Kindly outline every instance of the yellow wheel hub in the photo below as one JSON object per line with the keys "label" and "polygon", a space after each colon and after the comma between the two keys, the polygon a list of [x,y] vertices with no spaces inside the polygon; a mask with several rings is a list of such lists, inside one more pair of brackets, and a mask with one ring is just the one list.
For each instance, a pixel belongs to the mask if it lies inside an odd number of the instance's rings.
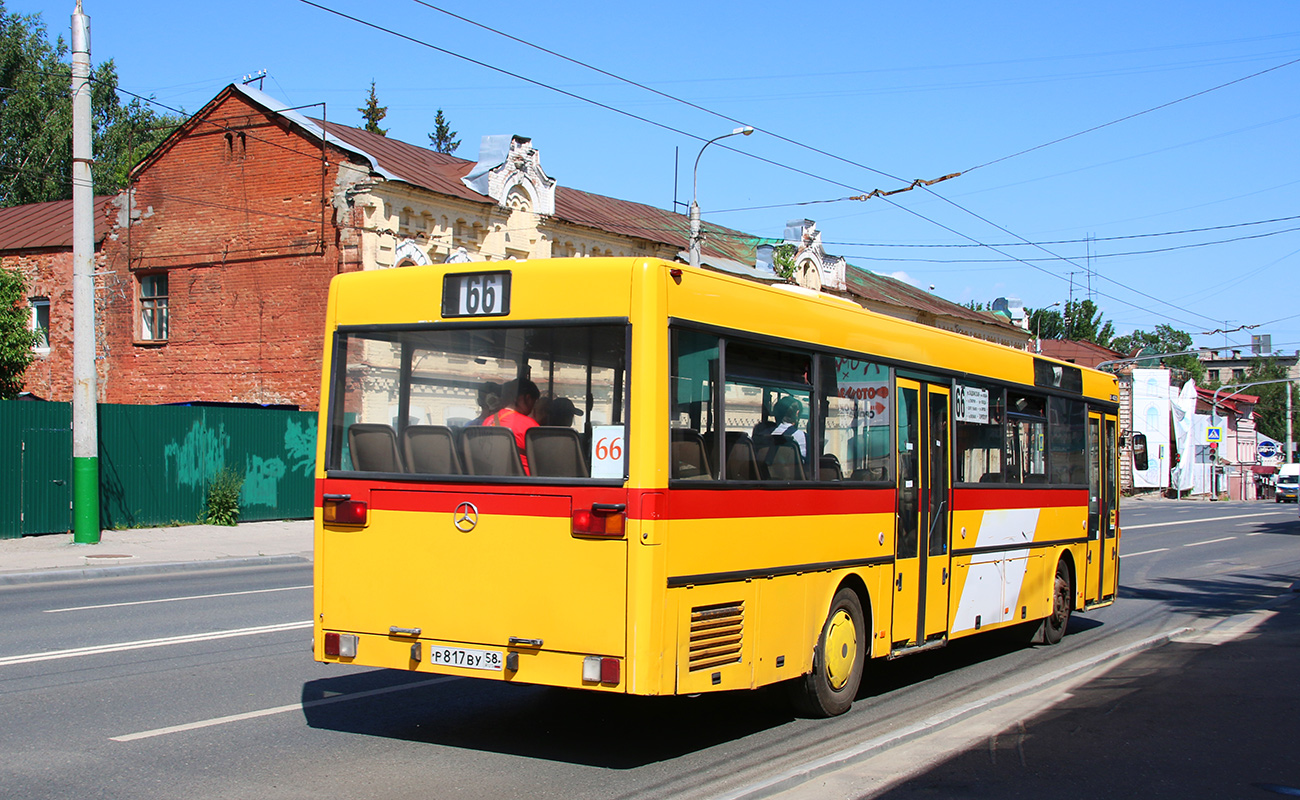
{"label": "yellow wheel hub", "polygon": [[834,614],[827,629],[824,652],[827,677],[831,686],[837,690],[842,689],[848,681],[856,661],[857,644],[857,632],[852,619],[848,613],[841,609]]}

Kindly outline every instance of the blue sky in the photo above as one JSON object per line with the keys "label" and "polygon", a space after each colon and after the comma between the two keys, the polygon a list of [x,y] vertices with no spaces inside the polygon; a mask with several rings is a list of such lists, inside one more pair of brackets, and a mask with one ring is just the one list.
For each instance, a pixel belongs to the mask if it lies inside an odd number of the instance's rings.
{"label": "blue sky", "polygon": [[[473,160],[483,134],[531,135],[548,173],[565,185],[667,208],[676,200],[690,203],[692,166],[703,140],[728,132],[739,119],[761,131],[722,142],[775,165],[712,146],[700,161],[699,200],[705,219],[758,235],[779,237],[790,218],[816,219],[829,251],[875,271],[897,275],[957,302],[1017,295],[1030,308],[1092,296],[1121,333],[1168,323],[1192,333],[1255,325],[1259,328],[1195,336],[1196,344],[1249,346],[1251,334],[1270,333],[1276,350],[1300,350],[1300,219],[1254,224],[1300,215],[1300,62],[1300,31],[1300,4],[1281,0],[1242,4],[1212,2],[972,3],[947,2],[689,3],[670,0],[644,5],[588,2],[489,4],[444,0],[321,0],[317,3],[417,40],[401,39],[296,0],[189,2],[83,0],[92,21],[92,60],[115,59],[122,88],[194,112],[228,83],[265,68],[264,90],[294,106],[324,102],[329,120],[360,125],[358,111],[374,79],[391,137],[423,144],[441,107],[462,141],[458,155]],[[53,33],[66,32],[74,1],[6,0],[9,12],[40,13]],[[503,32],[705,108],[690,108],[484,30]],[[882,200],[825,202],[956,172],[959,178]],[[627,112],[623,115],[529,83],[518,76]],[[1150,109],[1156,110],[1020,155],[1015,154]],[[483,29],[433,10],[429,4],[470,19]]]}

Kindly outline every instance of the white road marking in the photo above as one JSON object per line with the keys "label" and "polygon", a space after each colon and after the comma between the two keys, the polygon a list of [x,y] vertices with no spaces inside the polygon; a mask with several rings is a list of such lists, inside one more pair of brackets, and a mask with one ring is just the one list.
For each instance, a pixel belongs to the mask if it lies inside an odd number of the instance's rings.
{"label": "white road marking", "polygon": [[1122,531],[1134,530],[1147,528],[1202,523],[1211,523],[1228,520],[1267,516],[1280,513],[1276,512],[1266,512],[1254,514],[1244,514],[1212,518],[1204,518],[1193,520],[1184,520],[1160,523],[1152,523],[1141,525],[1132,525],[1134,526],[1121,525]]}
{"label": "white road marking", "polygon": [[329,704],[425,687],[431,685],[459,679],[455,676],[443,676],[437,678],[394,686],[329,697],[242,713],[112,737],[112,741],[127,742],[181,732],[200,729],[235,722],[286,713]]}
{"label": "white road marking", "polygon": [[1192,543],[1183,544],[1184,547],[1191,547],[1233,540],[1238,537],[1232,536]]}
{"label": "white road marking", "polygon": [[147,600],[54,609],[47,609],[42,613],[56,613],[99,609],[192,600],[237,596],[305,589],[311,589],[312,585],[303,585],[268,589],[218,593],[203,595],[176,597]]}
{"label": "white road marking", "polygon": [[6,657],[0,657],[0,667],[61,659],[120,652],[157,647],[296,630],[312,627],[312,621],[304,621],[203,633],[69,649]]}
{"label": "white road marking", "polygon": [[1170,548],[1159,548],[1157,549],[1143,551],[1135,553],[1121,553],[1119,557],[1123,558],[1157,553],[1166,551]]}

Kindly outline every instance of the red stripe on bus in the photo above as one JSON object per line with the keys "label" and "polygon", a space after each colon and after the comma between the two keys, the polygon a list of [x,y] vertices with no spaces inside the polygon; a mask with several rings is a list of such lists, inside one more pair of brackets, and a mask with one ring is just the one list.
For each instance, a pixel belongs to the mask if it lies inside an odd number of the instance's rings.
{"label": "red stripe on bus", "polygon": [[893,513],[895,509],[895,493],[890,487],[856,490],[818,489],[752,490],[709,490],[675,489],[667,491],[662,505],[667,519],[704,519],[835,515],[851,514]]}
{"label": "red stripe on bus", "polygon": [[954,511],[1011,509],[1044,508],[1086,506],[1088,501],[1088,492],[1087,488],[1049,489],[1016,487],[1012,488],[982,488],[960,488],[953,491],[952,507]]}

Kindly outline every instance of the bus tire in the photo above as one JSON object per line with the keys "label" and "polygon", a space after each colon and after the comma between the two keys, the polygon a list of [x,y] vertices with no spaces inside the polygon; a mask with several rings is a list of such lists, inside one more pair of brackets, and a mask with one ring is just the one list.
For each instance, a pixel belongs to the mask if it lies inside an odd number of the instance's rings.
{"label": "bus tire", "polygon": [[861,682],[869,641],[862,608],[858,595],[851,588],[843,587],[836,593],[814,649],[812,672],[791,682],[790,689],[792,703],[801,715],[814,718],[825,718],[840,715],[851,707]]}
{"label": "bus tire", "polygon": [[1042,621],[1041,640],[1045,645],[1055,645],[1061,641],[1068,625],[1072,607],[1072,598],[1070,570],[1064,558],[1058,562],[1054,580],[1053,597],[1053,609],[1051,615]]}

